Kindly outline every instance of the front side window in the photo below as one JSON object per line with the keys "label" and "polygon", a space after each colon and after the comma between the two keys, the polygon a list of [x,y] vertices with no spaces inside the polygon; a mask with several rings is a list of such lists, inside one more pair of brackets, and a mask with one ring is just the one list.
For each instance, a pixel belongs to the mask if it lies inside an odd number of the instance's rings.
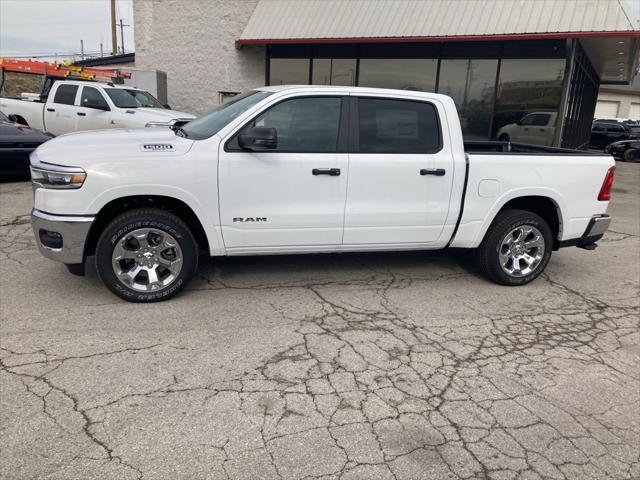
{"label": "front side window", "polygon": [[359,153],[435,153],[440,149],[441,139],[437,111],[431,103],[414,101],[370,98],[359,98],[358,103],[359,131]]}
{"label": "front side window", "polygon": [[[339,129],[340,129],[341,97],[306,97],[286,100],[277,104],[258,116],[242,130],[243,132],[253,127],[271,127],[276,129],[277,135],[277,148],[270,151],[291,152],[333,152],[337,151]],[[235,146],[235,140],[229,144]]]}
{"label": "front side window", "polygon": [[81,107],[104,109],[108,109],[108,105],[106,101],[103,96],[98,89],[92,87],[88,87],[84,86],[82,91],[81,100]]}
{"label": "front side window", "polygon": [[56,93],[54,97],[54,103],[59,104],[74,105],[76,94],[78,89],[78,85],[63,85],[58,86]]}

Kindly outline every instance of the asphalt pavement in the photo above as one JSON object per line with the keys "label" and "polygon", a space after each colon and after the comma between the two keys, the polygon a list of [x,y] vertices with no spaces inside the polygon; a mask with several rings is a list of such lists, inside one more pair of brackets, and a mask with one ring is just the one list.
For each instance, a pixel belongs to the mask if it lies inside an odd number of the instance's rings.
{"label": "asphalt pavement", "polygon": [[32,193],[28,182],[0,184],[0,477],[4,479],[269,479],[273,478],[366,479],[640,479],[640,164],[619,163],[610,211],[615,221],[595,252],[572,248],[555,252],[545,274],[530,286],[506,288],[486,281],[462,252],[426,252],[222,258],[205,262],[186,292],[170,302],[147,305],[125,303],[104,289],[90,265],[86,278],[71,276],[63,266],[43,258],[36,250],[29,223]]}

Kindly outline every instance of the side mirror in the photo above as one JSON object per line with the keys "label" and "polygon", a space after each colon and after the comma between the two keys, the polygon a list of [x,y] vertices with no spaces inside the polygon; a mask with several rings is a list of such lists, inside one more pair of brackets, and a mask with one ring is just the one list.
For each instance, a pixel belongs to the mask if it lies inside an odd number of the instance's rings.
{"label": "side mirror", "polygon": [[167,104],[169,103],[165,104],[162,106],[166,109],[171,110],[171,108],[169,104]]}
{"label": "side mirror", "polygon": [[242,149],[252,151],[260,151],[271,150],[277,148],[277,132],[275,128],[269,127],[255,127],[250,129],[247,133],[241,134],[238,137],[238,144]]}
{"label": "side mirror", "polygon": [[83,107],[95,109],[105,111],[109,111],[110,109],[108,105],[104,104],[96,103],[89,101],[83,101],[82,105]]}

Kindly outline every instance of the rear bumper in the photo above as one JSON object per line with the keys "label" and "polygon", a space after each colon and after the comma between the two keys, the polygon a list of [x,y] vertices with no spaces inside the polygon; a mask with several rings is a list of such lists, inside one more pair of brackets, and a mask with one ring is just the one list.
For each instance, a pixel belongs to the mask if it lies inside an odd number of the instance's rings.
{"label": "rear bumper", "polygon": [[610,215],[606,214],[602,214],[600,215],[596,215],[592,217],[583,235],[579,238],[562,241],[558,244],[560,248],[564,247],[575,246],[582,248],[592,249],[596,247],[595,243],[600,240],[608,229],[612,219]]}
{"label": "rear bumper", "polygon": [[40,251],[46,257],[67,264],[80,264],[85,262],[85,243],[90,229],[95,217],[91,216],[70,216],[54,215],[33,209],[31,215],[31,220],[33,232]]}

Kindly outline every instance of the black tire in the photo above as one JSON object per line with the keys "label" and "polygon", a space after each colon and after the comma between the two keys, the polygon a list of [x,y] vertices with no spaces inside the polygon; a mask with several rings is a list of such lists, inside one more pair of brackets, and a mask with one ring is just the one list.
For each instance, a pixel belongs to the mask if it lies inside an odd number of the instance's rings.
{"label": "black tire", "polygon": [[[545,269],[549,261],[553,247],[553,238],[551,230],[547,222],[538,215],[528,211],[512,209],[500,212],[492,223],[477,251],[477,259],[479,267],[483,274],[496,283],[511,286],[525,285],[536,279]],[[500,250],[503,246],[503,241],[509,233],[518,227],[527,225],[533,226],[540,232],[544,245],[542,257],[537,265],[530,273],[520,276],[514,276],[507,273],[503,268],[500,261]]]}
{"label": "black tire", "polygon": [[501,134],[498,139],[500,141],[509,142],[510,140],[510,138],[508,134]]}
{"label": "black tire", "polygon": [[633,148],[628,148],[630,149],[625,150],[623,154],[623,158],[625,161],[632,162],[636,162],[640,161],[640,153],[637,149]]}
{"label": "black tire", "polygon": [[[128,301],[141,303],[162,301],[174,297],[186,286],[193,276],[197,268],[199,250],[194,237],[188,226],[178,217],[164,210],[149,208],[142,208],[128,211],[111,221],[101,234],[96,247],[95,263],[98,275],[105,285],[116,295]],[[153,291],[142,291],[129,287],[119,280],[112,264],[112,255],[119,241],[134,230],[148,228],[167,233],[176,240],[181,251],[182,261],[180,271],[170,283],[163,287]]]}

